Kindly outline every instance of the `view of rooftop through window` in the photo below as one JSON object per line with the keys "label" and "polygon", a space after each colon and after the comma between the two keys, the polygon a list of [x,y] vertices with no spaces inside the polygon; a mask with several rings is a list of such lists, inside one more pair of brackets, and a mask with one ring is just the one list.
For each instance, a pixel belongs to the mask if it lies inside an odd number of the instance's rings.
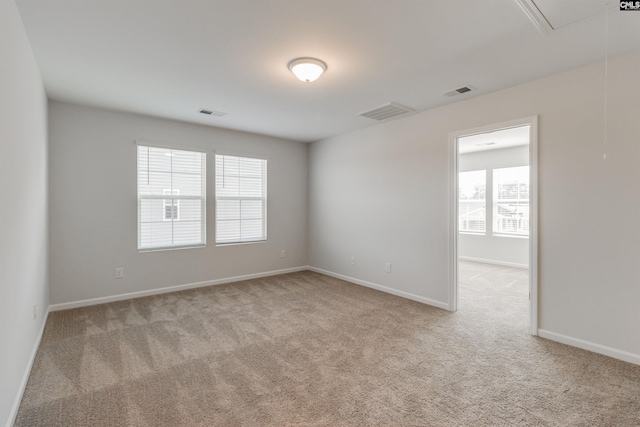
{"label": "view of rooftop through window", "polygon": [[494,187],[493,194],[493,232],[502,234],[529,235],[529,166],[514,167],[497,169],[493,170],[493,183]]}
{"label": "view of rooftop through window", "polygon": [[481,233],[486,231],[486,170],[478,170],[476,171],[461,172],[459,175],[459,231]]}
{"label": "view of rooftop through window", "polygon": [[493,182],[492,191],[487,195],[487,170],[468,171],[459,173],[459,223],[458,228],[460,232],[475,233],[487,233],[487,199],[492,206],[492,222],[491,233],[496,234],[503,234],[529,236],[529,166],[520,166],[505,168],[493,169]]}

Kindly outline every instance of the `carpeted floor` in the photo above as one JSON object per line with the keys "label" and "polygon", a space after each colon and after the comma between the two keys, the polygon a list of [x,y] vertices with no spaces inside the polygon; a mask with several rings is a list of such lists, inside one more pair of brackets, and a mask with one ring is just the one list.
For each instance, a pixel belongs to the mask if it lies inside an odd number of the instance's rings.
{"label": "carpeted floor", "polygon": [[539,425],[562,426],[640,426],[640,367],[528,335],[527,328],[526,274],[517,269],[492,270],[483,264],[461,263],[460,311],[455,314],[311,272],[302,272],[59,312],[51,313],[17,418],[16,426],[351,426],[374,425],[462,426]]}

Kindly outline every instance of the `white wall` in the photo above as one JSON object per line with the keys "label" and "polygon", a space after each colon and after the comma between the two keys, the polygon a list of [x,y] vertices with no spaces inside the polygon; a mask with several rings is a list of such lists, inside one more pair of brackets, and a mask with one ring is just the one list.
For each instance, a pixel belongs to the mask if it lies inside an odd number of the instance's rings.
{"label": "white wall", "polygon": [[[0,210],[0,425],[9,425],[12,421],[30,364],[32,355],[42,328],[48,303],[47,244],[47,102],[39,73],[17,9],[13,0],[0,0],[0,198],[2,202]],[[37,305],[36,320],[33,319],[33,304]]]}
{"label": "white wall", "polygon": [[[640,218],[640,119],[640,78],[640,53],[609,60],[607,160],[603,160],[604,122],[604,64],[596,64],[354,132],[313,143],[310,152],[310,264],[315,267],[447,304],[449,239],[448,133],[539,114],[539,284],[540,288],[539,327],[549,336],[570,338],[575,346],[584,343],[600,350],[610,348],[640,363],[640,270],[636,267],[640,256],[640,228],[635,226]],[[384,261],[393,262],[393,274],[384,273]],[[356,267],[349,264],[350,254],[359,257]]]}
{"label": "white wall", "polygon": [[[307,265],[307,170],[308,144],[281,140],[263,136],[56,102],[50,102],[50,262],[51,304],[57,304],[175,286],[298,267]],[[207,192],[207,247],[203,248],[137,253],[136,148],[134,141],[138,139],[208,149]],[[268,241],[263,243],[216,247],[214,241],[214,187],[213,154],[216,149],[268,157]],[[115,267],[124,267],[125,278],[114,279]],[[286,250],[287,256],[280,259],[281,249]]]}
{"label": "white wall", "polygon": [[459,233],[458,242],[458,254],[460,258],[492,263],[523,267],[528,267],[528,237],[495,235],[488,230],[492,219],[492,202],[489,198],[491,194],[493,169],[529,165],[529,146],[519,146],[517,147],[468,153],[459,155],[458,166],[460,172],[479,170],[486,170],[487,182],[487,227],[488,232],[483,235],[479,234]]}

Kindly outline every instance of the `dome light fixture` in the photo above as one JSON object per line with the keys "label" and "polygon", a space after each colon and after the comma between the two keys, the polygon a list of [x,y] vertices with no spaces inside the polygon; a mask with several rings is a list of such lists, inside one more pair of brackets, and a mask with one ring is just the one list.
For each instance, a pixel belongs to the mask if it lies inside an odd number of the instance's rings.
{"label": "dome light fixture", "polygon": [[306,58],[297,58],[289,62],[288,65],[289,70],[300,80],[307,83],[312,82],[319,78],[327,69],[327,64],[319,59],[304,57]]}

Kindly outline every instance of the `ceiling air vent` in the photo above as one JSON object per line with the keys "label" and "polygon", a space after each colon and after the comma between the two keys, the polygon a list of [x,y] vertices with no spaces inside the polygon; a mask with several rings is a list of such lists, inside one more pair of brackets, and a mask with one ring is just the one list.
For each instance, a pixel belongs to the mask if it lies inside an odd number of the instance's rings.
{"label": "ceiling air vent", "polygon": [[358,115],[372,119],[381,121],[389,118],[416,111],[412,109],[398,104],[393,102],[391,102],[380,106],[373,109],[358,113]]}
{"label": "ceiling air vent", "polygon": [[468,86],[464,86],[459,88],[450,90],[443,93],[444,96],[449,97],[456,96],[473,90],[472,88]]}
{"label": "ceiling air vent", "polygon": [[198,111],[202,114],[214,116],[219,117],[223,117],[227,115],[228,115],[228,113],[219,111],[202,109]]}

